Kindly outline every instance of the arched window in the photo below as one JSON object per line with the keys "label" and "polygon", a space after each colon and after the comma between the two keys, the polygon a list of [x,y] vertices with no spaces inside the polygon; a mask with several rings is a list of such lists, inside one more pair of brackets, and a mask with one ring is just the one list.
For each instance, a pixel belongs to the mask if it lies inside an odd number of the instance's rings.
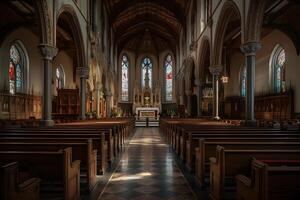
{"label": "arched window", "polygon": [[128,58],[125,54],[124,56],[123,54],[121,63],[122,71],[122,101],[128,101],[129,99],[129,63]]}
{"label": "arched window", "polygon": [[17,43],[14,43],[10,48],[10,53],[9,72],[9,90],[10,94],[20,93],[24,93],[25,92],[24,79],[25,67],[27,63],[26,57],[24,51],[21,46]]}
{"label": "arched window", "polygon": [[243,66],[240,71],[240,89],[241,93],[240,91],[242,97],[245,97],[246,95],[246,81],[247,75],[246,68],[247,67]]}
{"label": "arched window", "polygon": [[152,88],[152,69],[153,65],[151,59],[147,57],[145,57],[142,61],[141,66],[142,80],[141,78],[142,88],[147,87]]}
{"label": "arched window", "polygon": [[273,55],[271,59],[272,59],[272,71],[273,87],[275,92],[278,93],[285,92],[286,87],[285,80],[285,69],[286,55],[285,50],[279,45],[275,47]]}
{"label": "arched window", "polygon": [[170,54],[166,57],[164,65],[165,75],[165,95],[166,101],[172,101],[173,93],[173,66],[172,57]]}
{"label": "arched window", "polygon": [[65,77],[64,71],[62,67],[63,66],[59,66],[56,68],[55,75],[55,85],[57,89],[61,89],[64,88],[64,79],[65,81],[64,77]]}

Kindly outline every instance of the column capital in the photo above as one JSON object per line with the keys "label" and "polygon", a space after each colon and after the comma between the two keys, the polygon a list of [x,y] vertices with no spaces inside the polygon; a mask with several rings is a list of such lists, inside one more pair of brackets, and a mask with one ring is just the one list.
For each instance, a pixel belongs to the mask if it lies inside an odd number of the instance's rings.
{"label": "column capital", "polygon": [[217,76],[219,76],[223,69],[223,66],[219,65],[214,65],[216,66],[210,66],[209,69],[211,74]]}
{"label": "column capital", "polygon": [[89,68],[87,67],[77,67],[76,70],[76,72],[80,77],[85,78],[87,79],[89,75]]}
{"label": "column capital", "polygon": [[51,45],[47,44],[42,44],[38,45],[38,46],[40,50],[40,52],[44,59],[47,60],[52,61],[55,56],[57,55],[58,51],[59,50],[55,47]]}
{"label": "column capital", "polygon": [[186,90],[185,93],[187,96],[191,96],[192,94],[192,90]]}
{"label": "column capital", "polygon": [[195,82],[194,82],[196,86],[201,87],[202,85],[203,84],[201,79],[195,79]]}
{"label": "column capital", "polygon": [[260,42],[247,42],[243,44],[242,44],[240,48],[242,52],[246,54],[246,56],[249,55],[249,56],[257,54],[255,53],[261,49],[261,47],[262,47]]}

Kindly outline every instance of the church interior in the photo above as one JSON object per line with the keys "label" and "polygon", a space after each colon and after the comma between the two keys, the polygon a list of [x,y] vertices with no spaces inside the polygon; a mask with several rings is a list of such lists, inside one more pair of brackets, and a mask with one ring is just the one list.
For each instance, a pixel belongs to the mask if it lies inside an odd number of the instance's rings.
{"label": "church interior", "polygon": [[203,200],[300,200],[300,81],[300,19],[300,1],[296,0],[7,0],[0,3],[0,200]]}

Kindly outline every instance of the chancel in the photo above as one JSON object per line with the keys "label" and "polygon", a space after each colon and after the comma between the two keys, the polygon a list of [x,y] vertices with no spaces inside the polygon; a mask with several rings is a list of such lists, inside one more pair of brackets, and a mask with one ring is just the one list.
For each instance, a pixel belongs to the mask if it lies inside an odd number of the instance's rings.
{"label": "chancel", "polygon": [[294,0],[45,0],[7,0],[0,3],[0,200],[77,200],[81,199],[104,200],[300,200],[300,41],[300,1]]}

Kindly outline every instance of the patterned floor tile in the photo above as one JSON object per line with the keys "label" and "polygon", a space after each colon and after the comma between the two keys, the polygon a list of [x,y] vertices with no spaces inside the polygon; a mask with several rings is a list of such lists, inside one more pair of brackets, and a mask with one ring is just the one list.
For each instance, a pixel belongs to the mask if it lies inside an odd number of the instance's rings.
{"label": "patterned floor tile", "polygon": [[114,200],[186,200],[184,199],[192,200],[196,199],[193,193],[184,178],[181,172],[173,158],[170,150],[161,137],[157,128],[138,128],[128,147],[123,154],[121,160],[117,169],[113,175],[100,200],[105,200],[109,199]]}
{"label": "patterned floor tile", "polygon": [[150,186],[141,186],[143,187],[139,187],[135,189],[134,190],[143,194],[150,194],[155,192],[160,191],[160,189],[156,187]]}
{"label": "patterned floor tile", "polygon": [[143,195],[139,196],[131,200],[163,200],[163,199],[156,196],[150,195]]}

